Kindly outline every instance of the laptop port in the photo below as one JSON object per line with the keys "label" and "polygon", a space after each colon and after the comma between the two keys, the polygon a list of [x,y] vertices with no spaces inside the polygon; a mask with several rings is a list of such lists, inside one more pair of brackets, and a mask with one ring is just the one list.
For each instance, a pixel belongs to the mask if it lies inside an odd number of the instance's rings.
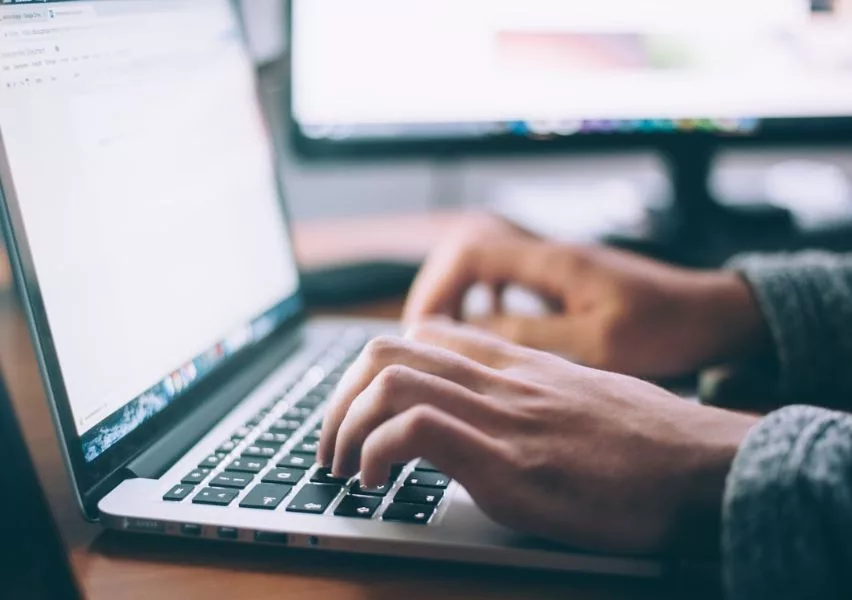
{"label": "laptop port", "polygon": [[219,527],[217,534],[220,539],[233,540],[238,539],[238,530],[234,528],[224,527]]}
{"label": "laptop port", "polygon": [[196,537],[200,536],[202,532],[201,526],[197,524],[181,524],[181,531],[182,535]]}
{"label": "laptop port", "polygon": [[254,535],[255,542],[273,544],[288,545],[288,538],[287,534],[256,531]]}

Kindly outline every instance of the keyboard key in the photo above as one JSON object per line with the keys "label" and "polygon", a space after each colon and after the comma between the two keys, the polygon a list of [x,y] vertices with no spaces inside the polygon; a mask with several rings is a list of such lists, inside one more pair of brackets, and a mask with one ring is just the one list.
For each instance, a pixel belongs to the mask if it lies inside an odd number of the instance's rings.
{"label": "keyboard key", "polygon": [[205,488],[193,498],[193,504],[201,504],[221,506],[227,506],[236,498],[239,492],[239,490],[215,488]]}
{"label": "keyboard key", "polygon": [[232,436],[233,438],[241,440],[250,435],[251,431],[248,427],[241,427],[236,430]]}
{"label": "keyboard key", "polygon": [[303,469],[307,470],[315,464],[315,458],[302,455],[287,455],[278,462],[279,467]]}
{"label": "keyboard key", "polygon": [[365,488],[361,486],[360,481],[355,481],[352,485],[349,492],[356,495],[379,496],[385,496],[389,491],[391,487],[391,483],[381,485],[375,488]]}
{"label": "keyboard key", "polygon": [[335,509],[334,514],[338,516],[367,519],[371,518],[381,504],[381,498],[356,496],[347,495]]}
{"label": "keyboard key", "polygon": [[269,430],[271,433],[291,433],[297,430],[302,426],[302,422],[290,419],[279,419],[273,423]]}
{"label": "keyboard key", "polygon": [[300,420],[302,421],[312,414],[313,409],[304,407],[293,406],[285,412],[282,416],[282,418],[287,419]]}
{"label": "keyboard key", "polygon": [[423,472],[417,471],[408,476],[405,482],[405,486],[420,486],[444,489],[448,486],[451,480],[445,474],[430,472]]}
{"label": "keyboard key", "polygon": [[314,441],[315,442],[302,442],[296,445],[291,451],[296,454],[301,454],[311,456],[315,456],[318,449],[318,442]]}
{"label": "keyboard key", "polygon": [[322,394],[318,394],[315,390],[307,396],[296,403],[295,406],[301,408],[306,408],[312,411],[318,406],[322,404],[325,400],[326,396]]}
{"label": "keyboard key", "polygon": [[232,440],[229,440],[222,443],[217,449],[217,453],[224,453],[226,454],[231,452],[236,448],[237,443]]}
{"label": "keyboard key", "polygon": [[193,485],[201,483],[207,476],[212,470],[208,468],[199,468],[194,470],[185,476],[181,481],[182,483],[187,484]]}
{"label": "keyboard key", "polygon": [[336,485],[342,486],[348,482],[349,478],[337,478],[333,477],[329,468],[320,468],[315,472],[311,478],[311,482],[316,483]]}
{"label": "keyboard key", "polygon": [[267,464],[267,459],[244,459],[236,459],[229,464],[226,468],[227,471],[232,471],[250,473],[259,473]]}
{"label": "keyboard key", "polygon": [[260,435],[255,441],[255,445],[263,445],[280,448],[280,446],[287,442],[289,438],[289,434],[265,432]]}
{"label": "keyboard key", "polygon": [[300,469],[284,468],[270,470],[261,480],[265,483],[275,483],[292,485],[300,481],[305,474],[305,471]]}
{"label": "keyboard key", "polygon": [[304,486],[290,503],[287,509],[290,512],[294,512],[316,514],[322,514],[336,497],[341,489],[337,486],[333,486],[313,484],[309,484]]}
{"label": "keyboard key", "polygon": [[400,522],[422,524],[427,524],[434,513],[434,508],[419,505],[400,503],[394,503],[387,508],[382,516],[382,520]]}
{"label": "keyboard key", "polygon": [[268,510],[274,510],[292,490],[292,486],[261,483],[254,487],[244,499],[240,502],[239,506],[243,508],[248,508]]}
{"label": "keyboard key", "polygon": [[421,459],[415,466],[415,470],[417,471],[440,472],[440,470],[431,463],[425,459]]}
{"label": "keyboard key", "polygon": [[204,468],[208,468],[212,469],[217,467],[226,455],[223,453],[216,453],[209,456],[202,461],[199,465],[199,467]]}
{"label": "keyboard key", "polygon": [[389,479],[391,481],[396,481],[400,476],[407,465],[407,463],[397,463],[392,466]]}
{"label": "keyboard key", "polygon": [[209,484],[212,487],[221,487],[239,489],[243,489],[249,485],[254,477],[250,474],[244,474],[226,471],[214,477]]}
{"label": "keyboard key", "polygon": [[184,499],[194,490],[194,486],[185,484],[178,484],[172,488],[163,496],[163,500],[178,502]]}
{"label": "keyboard key", "polygon": [[405,486],[399,490],[394,498],[394,502],[399,502],[413,504],[421,504],[431,506],[436,506],[441,500],[443,496],[443,491],[433,488],[428,488],[413,486]]}
{"label": "keyboard key", "polygon": [[242,458],[263,458],[268,459],[275,455],[277,451],[276,449],[268,446],[263,446],[253,445],[244,449],[242,453]]}

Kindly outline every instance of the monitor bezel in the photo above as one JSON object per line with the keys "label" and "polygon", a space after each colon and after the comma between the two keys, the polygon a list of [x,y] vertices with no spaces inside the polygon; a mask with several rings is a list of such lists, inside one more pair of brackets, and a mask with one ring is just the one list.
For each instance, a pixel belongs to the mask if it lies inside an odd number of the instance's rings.
{"label": "monitor bezel", "polygon": [[607,132],[585,133],[563,136],[525,136],[509,133],[483,137],[467,137],[428,139],[409,138],[385,139],[314,139],[305,135],[294,111],[295,86],[292,77],[295,70],[298,31],[294,22],[294,3],[298,0],[288,0],[286,14],[287,37],[289,45],[286,57],[289,80],[286,110],[290,144],[300,158],[310,160],[357,160],[436,158],[466,156],[481,156],[591,152],[643,149],[664,149],[674,146],[681,148],[689,143],[705,146],[786,146],[798,144],[835,144],[852,140],[852,113],[848,116],[816,117],[759,118],[757,130],[747,133],[713,132],[707,131],[675,132]]}
{"label": "monitor bezel", "polygon": [[[41,292],[17,194],[14,188],[9,160],[5,148],[2,129],[0,132],[0,225],[21,304],[29,326],[36,357],[62,451],[80,505],[88,519],[96,519],[96,503],[126,475],[124,467],[159,438],[201,406],[207,398],[284,337],[292,334],[306,318],[301,278],[298,272],[296,290],[289,298],[282,298],[282,302],[294,302],[293,313],[264,339],[236,353],[178,399],[90,462],[85,461],[81,436],[77,431]],[[281,150],[267,118],[266,123],[273,154],[270,159],[276,167],[276,186],[282,218],[292,241],[291,221],[277,164]],[[260,89],[255,78],[257,101],[263,108]],[[227,2],[236,20],[239,15],[233,2]],[[72,3],[80,0],[64,0]]]}

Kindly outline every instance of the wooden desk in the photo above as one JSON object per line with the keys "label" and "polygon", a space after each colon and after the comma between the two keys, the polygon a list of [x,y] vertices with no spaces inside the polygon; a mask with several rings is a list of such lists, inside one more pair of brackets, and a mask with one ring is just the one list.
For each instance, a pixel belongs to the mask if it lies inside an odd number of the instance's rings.
{"label": "wooden desk", "polygon": [[[660,598],[668,595],[661,583],[392,559],[348,556],[116,534],[83,521],[73,499],[46,406],[26,325],[9,288],[4,257],[0,257],[0,358],[39,471],[59,523],[71,551],[76,571],[90,600],[143,600],[243,598],[252,600],[298,598],[346,600],[381,599],[429,600],[491,598],[567,598],[602,600]],[[315,265],[353,255],[365,257],[421,256],[446,229],[463,217],[456,215],[438,215],[430,217],[398,217],[304,226],[295,232],[299,254],[305,264]],[[402,302],[397,301],[353,312],[388,316],[398,313]]]}

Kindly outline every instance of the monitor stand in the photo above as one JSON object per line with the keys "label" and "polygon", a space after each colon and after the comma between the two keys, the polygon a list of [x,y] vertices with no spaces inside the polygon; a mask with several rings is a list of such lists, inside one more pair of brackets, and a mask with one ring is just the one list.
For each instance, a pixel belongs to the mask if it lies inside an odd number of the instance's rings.
{"label": "monitor stand", "polygon": [[661,149],[667,169],[673,196],[671,207],[652,215],[649,234],[643,238],[614,237],[608,241],[620,246],[672,262],[697,267],[716,267],[735,254],[744,251],[773,251],[789,246],[796,236],[795,222],[789,211],[760,201],[750,204],[725,205],[712,196],[710,183],[714,165],[716,147],[712,142],[685,139],[671,142]]}

